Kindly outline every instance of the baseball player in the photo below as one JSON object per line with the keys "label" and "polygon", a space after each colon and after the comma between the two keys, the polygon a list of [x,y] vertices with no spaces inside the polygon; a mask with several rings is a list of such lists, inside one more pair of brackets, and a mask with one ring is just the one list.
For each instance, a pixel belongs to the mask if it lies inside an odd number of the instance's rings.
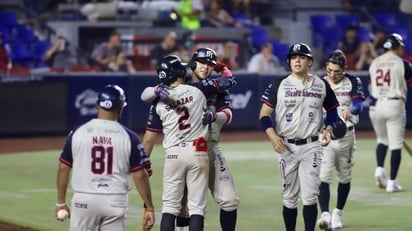
{"label": "baseball player", "polygon": [[[381,55],[374,59],[369,68],[370,84],[370,95],[373,101],[370,106],[369,113],[370,119],[377,138],[377,146],[376,151],[377,167],[375,171],[375,175],[376,183],[379,188],[386,189],[387,192],[400,192],[402,188],[397,181],[397,175],[401,161],[401,151],[403,142],[406,123],[406,112],[405,105],[407,97],[407,83],[412,87],[412,68],[410,63],[402,59],[405,47],[402,37],[398,34],[391,34],[385,41],[383,45],[385,52]],[[384,165],[386,154],[388,147],[391,152],[390,171],[390,178],[386,183],[386,175]]]}
{"label": "baseball player", "polygon": [[[165,56],[157,68],[157,72],[161,82],[169,87],[169,91],[178,98],[175,102],[169,103],[161,101],[156,101],[151,108],[146,132],[144,138],[144,146],[148,153],[151,153],[155,137],[158,132],[162,131],[165,137],[163,141],[163,146],[166,150],[164,167],[163,202],[162,210],[161,231],[174,230],[176,217],[180,214],[182,205],[182,199],[186,188],[187,192],[188,210],[190,217],[189,230],[194,231],[203,230],[204,224],[204,218],[207,201],[207,189],[209,169],[209,162],[207,153],[208,147],[207,141],[208,133],[208,126],[202,125],[203,114],[207,107],[207,101],[205,96],[209,96],[217,92],[212,93],[189,85],[183,84],[186,69],[177,56]],[[214,81],[210,81],[209,86],[216,87],[215,92],[218,87],[213,85]]]}
{"label": "baseball player", "polygon": [[60,209],[70,210],[66,204],[66,195],[70,172],[73,167],[71,186],[74,192],[71,204],[70,231],[84,230],[125,230],[128,210],[128,193],[131,189],[130,180],[131,173],[135,185],[147,208],[144,215],[144,222],[146,230],[150,230],[155,222],[154,209],[149,181],[145,168],[150,168],[151,164],[137,135],[132,131],[121,125],[118,121],[126,104],[124,90],[116,85],[107,85],[98,94],[96,105],[98,112],[97,119],[93,119],[70,132],[60,157],[57,179],[57,202],[55,210],[56,219],[64,221],[56,216]]}
{"label": "baseball player", "polygon": [[[209,188],[212,195],[216,202],[220,207],[220,223],[223,231],[235,231],[237,214],[237,209],[239,201],[230,169],[219,145],[220,133],[222,126],[231,122],[232,117],[232,113],[229,107],[230,100],[229,93],[226,91],[214,95],[208,98],[208,106],[209,110],[204,114],[203,121],[204,125],[210,124],[208,141],[209,171]],[[217,61],[216,53],[211,48],[200,48],[194,52],[190,64],[192,75],[188,82],[197,83],[205,80],[209,78],[214,70],[224,76],[233,76],[228,68]],[[176,222],[177,230],[186,230],[189,223],[189,219],[185,210],[178,217]],[[147,88],[142,95],[142,100],[147,102],[152,100],[155,96],[153,88]],[[186,207],[184,203],[183,211]]]}
{"label": "baseball player", "polygon": [[[349,193],[351,184],[353,163],[353,156],[355,149],[355,133],[354,126],[359,122],[359,115],[363,108],[362,103],[365,98],[362,84],[360,78],[349,74],[345,72],[346,68],[346,58],[344,54],[341,50],[336,50],[328,56],[326,63],[326,70],[327,74],[324,78],[328,81],[338,100],[339,104],[338,110],[340,117],[344,119],[347,132],[345,136],[339,139],[332,139],[328,146],[323,148],[323,155],[320,174],[321,183],[319,196],[318,198],[321,211],[321,217],[318,223],[320,229],[325,230],[335,229],[343,227],[343,209],[346,203]],[[333,170],[336,169],[339,183],[337,189],[337,204],[331,216],[329,212],[330,190],[329,186],[333,180]]]}
{"label": "baseball player", "polygon": [[[320,169],[322,153],[321,146],[329,144],[334,123],[338,120],[337,108],[339,104],[328,82],[308,72],[313,63],[312,51],[309,46],[303,43],[296,43],[290,47],[287,56],[287,61],[292,73],[284,77],[275,80],[267,86],[261,98],[262,105],[259,116],[262,128],[270,140],[278,157],[279,168],[282,181],[283,215],[286,231],[296,230],[296,225],[298,201],[300,194],[303,205],[303,217],[306,231],[311,231],[315,230],[317,215],[317,205],[320,182]],[[326,118],[324,123],[323,114],[323,107],[326,111]],[[319,133],[323,134],[323,140],[319,140]],[[275,110],[275,118],[273,121],[271,115]],[[321,131],[325,124],[325,131]]]}

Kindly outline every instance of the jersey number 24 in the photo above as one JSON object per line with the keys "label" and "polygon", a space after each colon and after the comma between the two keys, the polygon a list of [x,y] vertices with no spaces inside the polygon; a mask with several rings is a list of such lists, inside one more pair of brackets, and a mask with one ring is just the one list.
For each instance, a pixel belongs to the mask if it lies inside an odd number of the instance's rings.
{"label": "jersey number 24", "polygon": [[378,86],[382,86],[386,84],[388,86],[390,86],[391,77],[390,73],[390,69],[385,72],[381,69],[377,69],[376,72],[377,76],[376,77],[376,85]]}

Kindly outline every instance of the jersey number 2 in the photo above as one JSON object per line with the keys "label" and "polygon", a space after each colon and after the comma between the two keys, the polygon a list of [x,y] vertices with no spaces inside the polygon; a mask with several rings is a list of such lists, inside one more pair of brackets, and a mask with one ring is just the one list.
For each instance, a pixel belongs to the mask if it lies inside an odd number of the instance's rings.
{"label": "jersey number 2", "polygon": [[113,147],[109,147],[105,148],[104,146],[93,146],[92,150],[91,151],[92,158],[91,167],[93,173],[96,174],[102,174],[106,173],[108,175],[112,175],[113,173]]}
{"label": "jersey number 2", "polygon": [[383,86],[385,82],[388,86],[390,86],[390,79],[391,81],[390,73],[390,69],[388,70],[384,73],[384,70],[380,69],[377,69],[376,74],[377,74],[376,81],[376,85],[379,86]]}
{"label": "jersey number 2", "polygon": [[179,129],[182,130],[183,130],[187,129],[191,127],[191,124],[189,123],[187,123],[187,121],[190,116],[189,111],[187,107],[180,107],[176,109],[177,114],[180,116],[178,120],[179,125]]}

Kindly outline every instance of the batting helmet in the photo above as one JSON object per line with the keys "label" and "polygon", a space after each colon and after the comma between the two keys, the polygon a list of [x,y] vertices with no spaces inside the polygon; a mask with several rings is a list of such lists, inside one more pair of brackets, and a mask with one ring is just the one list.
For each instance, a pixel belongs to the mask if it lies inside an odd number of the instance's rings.
{"label": "batting helmet", "polygon": [[169,55],[164,57],[163,57],[161,61],[157,66],[157,73],[159,78],[161,82],[167,85],[168,85],[179,77],[183,79],[186,74],[186,69],[185,65],[187,64],[181,62],[181,60],[178,56],[174,55]]}
{"label": "batting helmet", "polygon": [[343,118],[339,117],[338,121],[333,125],[333,127],[331,137],[333,139],[339,139],[345,136],[347,131],[347,127],[345,122]]}
{"label": "batting helmet", "polygon": [[216,65],[217,63],[217,56],[215,51],[209,48],[199,48],[193,55],[191,59],[190,66],[193,71],[196,67],[196,61],[203,62],[201,63],[206,63],[212,65]]}
{"label": "batting helmet", "polygon": [[297,43],[290,46],[287,56],[288,61],[293,55],[303,55],[308,57],[312,59],[313,59],[313,57],[312,52],[310,48],[307,44],[303,43]]}
{"label": "batting helmet", "polygon": [[383,45],[383,48],[386,50],[395,50],[400,46],[405,46],[402,36],[396,33],[392,33],[392,34],[388,36]]}
{"label": "batting helmet", "polygon": [[96,104],[101,108],[108,111],[115,111],[121,109],[127,105],[126,100],[125,94],[123,89],[117,85],[106,85],[98,94]]}

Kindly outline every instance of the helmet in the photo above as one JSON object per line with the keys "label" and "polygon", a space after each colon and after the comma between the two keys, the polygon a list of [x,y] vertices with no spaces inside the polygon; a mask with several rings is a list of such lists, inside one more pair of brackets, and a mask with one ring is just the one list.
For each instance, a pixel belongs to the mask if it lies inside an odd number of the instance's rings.
{"label": "helmet", "polygon": [[169,84],[178,78],[181,77],[183,78],[186,74],[186,69],[185,65],[187,64],[181,62],[181,60],[178,56],[174,55],[170,55],[163,57],[160,62],[157,66],[157,73],[159,78],[161,82],[167,85]]}
{"label": "helmet", "polygon": [[115,111],[121,109],[127,105],[125,101],[126,97],[123,89],[117,85],[106,85],[98,94],[96,104],[101,108],[108,111]]}
{"label": "helmet", "polygon": [[287,55],[287,59],[290,60],[291,56],[296,55],[303,55],[308,57],[312,59],[313,59],[312,52],[310,48],[307,44],[303,43],[298,43],[294,44],[290,47]]}
{"label": "helmet", "polygon": [[344,119],[339,116],[339,118],[337,122],[333,125],[331,138],[334,139],[339,139],[345,136],[347,131],[347,127],[345,122]]}
{"label": "helmet", "polygon": [[190,66],[193,71],[196,67],[196,61],[204,62],[208,64],[215,65],[217,64],[217,56],[215,51],[209,48],[199,48],[193,55],[191,61]]}
{"label": "helmet", "polygon": [[400,46],[405,46],[402,36],[396,33],[392,33],[386,40],[383,45],[383,48],[386,50],[394,50],[398,48]]}

